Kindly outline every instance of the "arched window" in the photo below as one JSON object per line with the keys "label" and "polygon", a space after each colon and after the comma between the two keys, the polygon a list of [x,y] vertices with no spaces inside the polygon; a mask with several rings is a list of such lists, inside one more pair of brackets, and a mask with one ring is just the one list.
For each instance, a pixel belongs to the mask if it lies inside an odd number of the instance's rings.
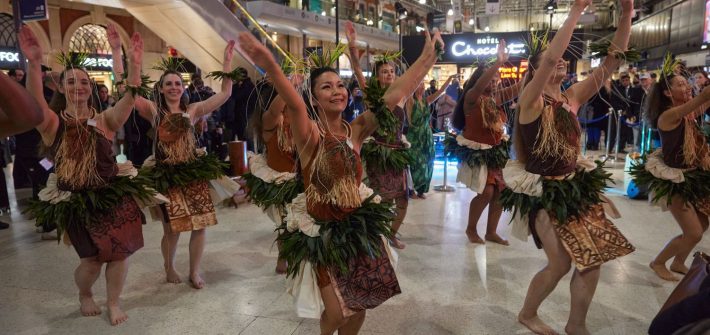
{"label": "arched window", "polygon": [[93,54],[111,54],[111,50],[106,29],[102,26],[94,24],[85,24],[78,28],[73,34],[70,39],[69,48],[71,52]]}
{"label": "arched window", "polygon": [[16,37],[14,25],[14,21],[12,16],[4,13],[0,13],[0,47],[4,47],[15,48],[17,40]]}

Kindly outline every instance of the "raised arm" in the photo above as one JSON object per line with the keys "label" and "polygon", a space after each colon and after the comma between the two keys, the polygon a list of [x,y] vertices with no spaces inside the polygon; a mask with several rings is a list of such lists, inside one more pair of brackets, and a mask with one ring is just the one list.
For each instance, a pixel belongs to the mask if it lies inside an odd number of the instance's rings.
{"label": "raised arm", "polygon": [[20,85],[4,73],[0,72],[0,136],[4,137],[30,130],[40,124],[43,120],[43,112],[36,100]]}
{"label": "raised arm", "polygon": [[111,49],[112,55],[113,65],[112,69],[114,74],[114,78],[118,81],[122,81],[125,71],[123,65],[121,54],[122,54],[120,36],[116,28],[113,24],[107,24],[107,35]]}
{"label": "raised arm", "polygon": [[506,44],[505,40],[501,39],[497,47],[496,62],[488,67],[483,74],[466,94],[464,99],[464,103],[472,103],[478,100],[485,90],[490,84],[492,79],[498,74],[498,69],[508,60],[508,56],[506,52]]}
{"label": "raised arm", "polygon": [[128,51],[129,57],[129,71],[126,85],[127,91],[119,101],[111,108],[102,113],[106,128],[111,132],[115,132],[122,128],[124,124],[129,117],[133,109],[135,103],[135,99],[130,87],[134,88],[140,86],[141,80],[140,78],[143,53],[143,41],[139,33],[135,32],[132,36],[130,50]]}
{"label": "raised arm", "polygon": [[[284,74],[268,49],[251,34],[246,32],[239,33],[238,44],[238,48],[247,56],[254,61],[256,65],[265,70],[272,78],[274,87],[287,106],[286,112],[289,117],[292,127],[292,133],[299,152],[302,153],[306,145],[312,138],[316,138],[317,130],[312,122],[308,117],[306,105],[302,97],[296,90],[293,85]],[[315,141],[309,144],[315,144]]]}
{"label": "raised arm", "polygon": [[444,94],[447,88],[451,82],[455,75],[450,75],[447,79],[443,85],[434,93],[427,96],[426,101],[427,105],[431,104]]}
{"label": "raised arm", "polygon": [[534,75],[531,81],[526,85],[519,98],[520,110],[520,123],[529,123],[536,119],[542,111],[543,102],[541,97],[546,84],[553,74],[558,61],[561,58],[568,46],[574,30],[583,10],[591,3],[591,0],[575,0],[565,21],[553,38],[546,51],[543,52],[538,68],[534,69]]}
{"label": "raised arm", "polygon": [[660,115],[658,119],[658,128],[665,131],[669,131],[677,127],[686,116],[698,111],[703,112],[707,106],[708,102],[710,102],[710,86],[704,88],[699,95],[695,97],[690,101],[682,105],[670,109]]}
{"label": "raised arm", "polygon": [[[215,94],[203,101],[191,104],[188,108],[188,111],[193,121],[216,110],[226,102],[231,95],[233,82],[228,78],[223,78],[221,86],[221,92]],[[233,52],[235,41],[229,40],[224,52],[223,67],[223,72],[231,72],[231,64],[233,56]]]}
{"label": "raised arm", "polygon": [[581,105],[585,103],[596,94],[604,83],[621,64],[623,61],[622,57],[615,56],[627,50],[629,40],[631,32],[631,22],[634,10],[634,5],[633,0],[619,0],[622,10],[618,26],[612,41],[608,55],[600,67],[593,72],[590,78],[572,85],[567,91],[569,99],[576,105]]}
{"label": "raised arm", "polygon": [[27,26],[22,26],[19,36],[19,42],[21,50],[28,61],[26,88],[39,105],[43,115],[43,120],[35,127],[41,134],[44,144],[49,145],[53,143],[59,123],[57,114],[51,110],[44,99],[43,90],[43,85],[41,75],[41,61],[43,52],[35,35]]}
{"label": "raised arm", "polygon": [[348,42],[348,46],[352,70],[353,70],[353,73],[357,79],[361,89],[363,89],[366,87],[367,83],[360,65],[360,57],[357,46],[357,33],[353,23],[350,21],[345,21],[345,29],[346,35]]}
{"label": "raised arm", "polygon": [[432,38],[427,30],[425,31],[426,41],[421,54],[411,67],[401,76],[390,85],[383,97],[385,103],[391,111],[406,97],[412,94],[421,82],[427,73],[435,63],[437,57],[435,47],[436,43],[439,42],[443,49],[444,44],[439,31],[437,30]]}
{"label": "raised arm", "polygon": [[501,105],[518,97],[522,89],[523,80],[519,80],[518,82],[510,86],[503,88],[499,90],[495,93],[496,104]]}

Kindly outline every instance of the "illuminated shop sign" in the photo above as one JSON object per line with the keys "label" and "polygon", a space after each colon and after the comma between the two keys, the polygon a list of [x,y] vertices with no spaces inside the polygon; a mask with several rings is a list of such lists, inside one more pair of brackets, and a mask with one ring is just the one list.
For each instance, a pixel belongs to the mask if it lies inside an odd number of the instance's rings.
{"label": "illuminated shop sign", "polygon": [[[507,43],[507,52],[511,57],[510,62],[516,63],[522,58],[526,58],[528,53],[525,42],[529,32],[503,32],[499,33],[468,33],[441,35],[445,45],[445,51],[437,63],[452,63],[464,65],[468,65],[495,56],[499,40],[504,39]],[[423,36],[403,36],[403,54],[406,61],[411,64],[415,61],[420,54],[425,42]]]}
{"label": "illuminated shop sign", "polygon": [[[87,70],[102,71],[112,71],[113,65],[112,57],[104,55],[92,54],[87,57],[84,63],[84,65]],[[9,49],[0,49],[0,68],[10,69],[19,67],[19,52],[13,49]]]}
{"label": "illuminated shop sign", "polygon": [[[455,57],[470,56],[480,56],[495,55],[497,52],[497,43],[490,45],[484,45],[476,44],[472,45],[464,41],[457,41],[452,44],[450,51]],[[521,55],[525,54],[525,45],[522,43],[509,43],[506,48],[506,52],[511,55]]]}
{"label": "illuminated shop sign", "polygon": [[500,67],[499,69],[500,79],[522,79],[526,70],[527,70],[528,64],[527,60],[522,60],[520,66]]}

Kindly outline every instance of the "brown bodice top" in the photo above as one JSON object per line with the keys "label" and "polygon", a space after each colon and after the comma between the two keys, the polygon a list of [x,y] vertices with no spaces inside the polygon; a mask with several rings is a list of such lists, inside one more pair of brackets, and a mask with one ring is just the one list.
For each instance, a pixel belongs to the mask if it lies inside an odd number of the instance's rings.
{"label": "brown bodice top", "polygon": [[[285,121],[281,125],[276,127],[274,133],[266,142],[266,157],[267,165],[272,169],[278,172],[295,172],[296,158],[296,152],[292,145],[292,138],[290,128],[290,124]],[[291,148],[289,153],[288,148]]]}
{"label": "brown bodice top", "polygon": [[[333,191],[338,192],[346,191],[357,194],[363,172],[360,155],[351,148],[348,138],[327,133],[322,135],[315,156],[304,166],[303,173],[305,188],[314,187],[317,193],[323,195]],[[309,197],[307,205],[308,213],[318,220],[341,220],[358,208],[356,207],[346,207],[314,200]],[[348,187],[344,191],[342,187]]]}
{"label": "brown bodice top", "polygon": [[[545,176],[559,176],[568,174],[576,170],[576,156],[567,158],[550,156],[544,157],[535,152],[541,148],[541,139],[543,123],[543,115],[541,114],[536,120],[528,124],[518,124],[521,130],[523,145],[527,158],[525,169],[529,172]],[[566,145],[578,150],[579,146],[579,139],[580,125],[574,113],[562,107],[564,103],[552,100],[546,97],[545,102],[545,107],[552,106],[552,113],[568,113],[572,114],[570,119],[577,131],[576,133],[565,129],[559,122],[554,122],[555,129],[546,129],[549,131],[554,131],[560,134],[566,134],[563,137]]]}
{"label": "brown bodice top", "polygon": [[685,122],[681,121],[677,127],[669,131],[659,130],[660,139],[661,139],[663,159],[666,165],[673,168],[686,168],[690,167],[685,164],[683,150],[685,139]]}
{"label": "brown bodice top", "polygon": [[487,108],[487,112],[494,111],[497,113],[501,121],[501,127],[507,120],[505,112],[495,104],[495,100],[488,96],[481,96],[481,98],[474,104],[465,105],[464,109],[465,124],[463,132],[463,136],[469,140],[494,146],[500,144],[503,133],[502,127],[499,129],[490,129],[485,126],[482,110],[482,104],[488,104]]}
{"label": "brown bodice top", "polygon": [[[78,189],[74,189],[61,177],[68,174],[62,173],[57,173],[58,177],[58,188],[63,190],[76,191],[104,186],[118,173],[118,168],[116,164],[112,147],[112,142],[106,138],[102,131],[93,126],[89,126],[87,120],[64,120],[60,115],[58,129],[53,143],[49,150],[49,156],[54,161],[55,167],[55,171],[59,172],[62,168],[71,168],[66,166],[61,166],[65,163],[61,158],[57,158],[57,153],[63,141],[68,142],[66,147],[67,151],[64,155],[64,160],[82,161],[87,154],[86,149],[90,146],[87,141],[94,140],[96,163],[95,168],[95,172],[100,178],[102,182],[97,182]],[[75,170],[68,173],[75,175],[89,175],[90,171],[79,171]],[[74,167],[87,167],[83,164],[79,164]]]}

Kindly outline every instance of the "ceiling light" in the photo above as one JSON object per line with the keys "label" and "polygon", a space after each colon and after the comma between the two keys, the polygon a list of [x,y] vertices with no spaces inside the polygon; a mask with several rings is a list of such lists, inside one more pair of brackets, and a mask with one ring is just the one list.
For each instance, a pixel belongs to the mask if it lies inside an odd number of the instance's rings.
{"label": "ceiling light", "polygon": [[422,4],[426,4],[426,0],[419,0],[419,3]]}
{"label": "ceiling light", "polygon": [[489,30],[490,30],[488,26],[487,25],[484,29],[484,31],[489,32]]}
{"label": "ceiling light", "polygon": [[448,16],[452,16],[454,14],[453,9],[449,9],[447,13]]}
{"label": "ceiling light", "polygon": [[473,26],[475,23],[474,19],[472,17],[470,20],[469,18],[468,24],[471,26]]}

